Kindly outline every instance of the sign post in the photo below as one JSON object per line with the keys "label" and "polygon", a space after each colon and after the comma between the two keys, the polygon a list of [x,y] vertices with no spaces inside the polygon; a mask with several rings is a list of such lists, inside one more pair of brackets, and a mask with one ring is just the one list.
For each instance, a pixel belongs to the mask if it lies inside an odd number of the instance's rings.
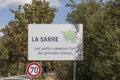
{"label": "sign post", "polygon": [[73,72],[73,80],[76,80],[76,61],[74,61]]}
{"label": "sign post", "polygon": [[29,24],[28,29],[28,60],[33,60],[35,61],[40,60],[44,61],[53,60],[69,60],[74,61],[73,74],[73,80],[76,80],[76,60],[83,60],[83,25],[81,24],[75,24],[77,25],[73,24]]}

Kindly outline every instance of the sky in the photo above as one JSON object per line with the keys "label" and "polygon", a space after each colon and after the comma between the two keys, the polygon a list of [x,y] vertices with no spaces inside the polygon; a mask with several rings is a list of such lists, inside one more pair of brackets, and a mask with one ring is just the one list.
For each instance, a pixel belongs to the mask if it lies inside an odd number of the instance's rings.
{"label": "sky", "polygon": [[[13,14],[9,11],[10,7],[12,9],[17,9],[17,6],[20,4],[24,5],[26,3],[30,4],[32,0],[0,0],[0,27],[5,26],[10,20],[14,19],[14,14]],[[53,7],[57,8],[59,10],[57,12],[53,23],[56,24],[62,23],[66,23],[66,17],[67,13],[71,10],[69,8],[65,7],[66,3],[70,2],[68,1],[70,0],[45,0],[50,2],[50,6]]]}
{"label": "sky", "polygon": [[[3,27],[8,24],[9,21],[14,19],[14,14],[13,14],[8,10],[11,9],[15,9],[16,10],[19,4],[24,5],[26,3],[31,4],[32,0],[0,0],[0,30],[2,26]],[[61,24],[68,23],[66,20],[67,13],[70,11],[70,8],[64,6],[68,3],[69,3],[69,0],[45,0],[50,2],[50,7],[54,7],[58,9],[58,10],[54,19],[53,23],[51,24]],[[3,35],[0,31],[0,37],[3,36]],[[75,0],[77,2],[80,0]]]}

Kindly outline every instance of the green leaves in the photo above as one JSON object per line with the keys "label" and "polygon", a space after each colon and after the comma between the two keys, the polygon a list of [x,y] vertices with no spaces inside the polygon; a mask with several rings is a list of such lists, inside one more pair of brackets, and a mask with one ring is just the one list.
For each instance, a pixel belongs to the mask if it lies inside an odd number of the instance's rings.
{"label": "green leaves", "polygon": [[[75,7],[74,5],[76,4],[71,2],[67,6],[71,8],[72,10],[67,16],[67,21],[74,24],[82,23],[84,27],[84,60],[77,63],[77,80],[116,80],[120,79],[120,75],[118,74],[120,71],[119,66],[120,68],[120,60],[119,62],[120,56],[119,57],[120,49],[120,17],[119,19],[120,13],[120,9],[119,5],[120,2],[116,0],[114,1],[110,1],[103,3],[102,0],[98,1],[94,0],[82,0],[78,5],[77,3]],[[62,74],[66,75],[67,77],[64,78],[64,80],[71,80],[69,79],[65,79],[67,78],[70,73],[69,74],[69,70],[66,74],[65,72],[61,73]],[[72,64],[64,65],[64,64],[62,65],[66,67],[69,65],[71,65]],[[59,73],[59,69],[57,72]],[[59,77],[61,78],[60,75]],[[72,77],[71,78],[72,80]]]}
{"label": "green leaves", "polygon": [[[33,0],[32,4],[26,4],[23,6],[19,5],[18,8],[18,10],[14,10],[10,9],[11,12],[15,15],[15,19],[10,21],[6,26],[6,27],[1,30],[5,35],[4,36],[4,41],[2,42],[2,46],[9,51],[7,53],[6,55],[8,56],[7,60],[9,64],[14,64],[10,61],[16,62],[17,64],[17,69],[20,69],[18,68],[19,66],[19,64],[21,61],[25,63],[29,62],[25,59],[27,59],[27,50],[28,46],[27,48],[28,42],[27,43],[28,39],[28,24],[33,24],[48,23],[52,23],[53,20],[55,16],[56,9],[54,8],[49,7],[49,2],[44,1],[44,2],[40,0],[39,1],[35,0]],[[18,71],[20,70],[16,70]]]}

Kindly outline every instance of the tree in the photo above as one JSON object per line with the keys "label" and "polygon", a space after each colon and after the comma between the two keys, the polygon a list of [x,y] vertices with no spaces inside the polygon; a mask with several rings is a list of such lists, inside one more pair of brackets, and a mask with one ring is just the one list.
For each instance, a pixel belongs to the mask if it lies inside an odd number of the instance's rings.
{"label": "tree", "polygon": [[[6,27],[2,29],[2,31],[5,35],[4,34],[5,38],[5,40],[6,41],[2,42],[5,47],[8,48],[9,51],[8,56],[9,57],[8,60],[9,65],[11,65],[12,60],[14,61],[12,62],[17,62],[17,73],[19,76],[19,70],[20,62],[24,62],[26,64],[28,62],[27,57],[27,47],[28,43],[27,45],[28,39],[28,24],[39,24],[37,23],[42,24],[47,23],[47,24],[52,22],[54,17],[55,17],[55,15],[56,9],[54,8],[49,7],[49,2],[38,0],[40,1],[34,0],[32,2],[32,4],[26,4],[23,6],[19,5],[18,10],[14,10],[10,9],[10,10],[14,15],[15,13],[15,19],[10,21]],[[10,68],[9,68],[10,66],[8,68],[9,70],[9,74],[10,72]]]}
{"label": "tree", "polygon": [[8,54],[8,50],[2,45],[2,41],[4,41],[4,40],[0,38],[0,77],[5,76],[7,75],[5,74],[7,71],[7,62]]}
{"label": "tree", "polygon": [[[74,24],[78,23],[82,23],[84,26],[84,60],[82,61],[77,61],[77,80],[119,80],[120,78],[120,74],[119,76],[120,68],[119,70],[120,64],[120,34],[119,36],[120,30],[120,20],[119,15],[120,17],[120,10],[119,12],[120,6],[119,8],[120,2],[120,1],[116,0],[110,1],[103,3],[102,0],[97,1],[95,0],[83,0],[78,4],[76,4],[71,0],[71,2],[66,6],[71,7],[72,11],[67,15],[67,21]],[[69,73],[71,69],[70,69],[66,71],[69,71],[65,73],[61,73],[61,74],[65,74],[57,77],[63,78],[63,75],[65,80],[72,80],[72,77],[66,79],[67,75],[71,74]],[[65,63],[62,65],[65,66],[71,65],[72,68],[72,64],[64,65]],[[59,70],[57,71],[59,74]],[[59,68],[59,66],[57,67]]]}

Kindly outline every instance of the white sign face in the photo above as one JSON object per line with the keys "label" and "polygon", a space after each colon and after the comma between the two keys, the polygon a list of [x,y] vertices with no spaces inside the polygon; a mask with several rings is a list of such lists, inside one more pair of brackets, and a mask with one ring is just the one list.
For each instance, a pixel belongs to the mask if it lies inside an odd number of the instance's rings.
{"label": "white sign face", "polygon": [[77,25],[69,24],[30,24],[28,27],[28,60],[82,60],[83,58],[83,25],[81,24],[75,24]]}

